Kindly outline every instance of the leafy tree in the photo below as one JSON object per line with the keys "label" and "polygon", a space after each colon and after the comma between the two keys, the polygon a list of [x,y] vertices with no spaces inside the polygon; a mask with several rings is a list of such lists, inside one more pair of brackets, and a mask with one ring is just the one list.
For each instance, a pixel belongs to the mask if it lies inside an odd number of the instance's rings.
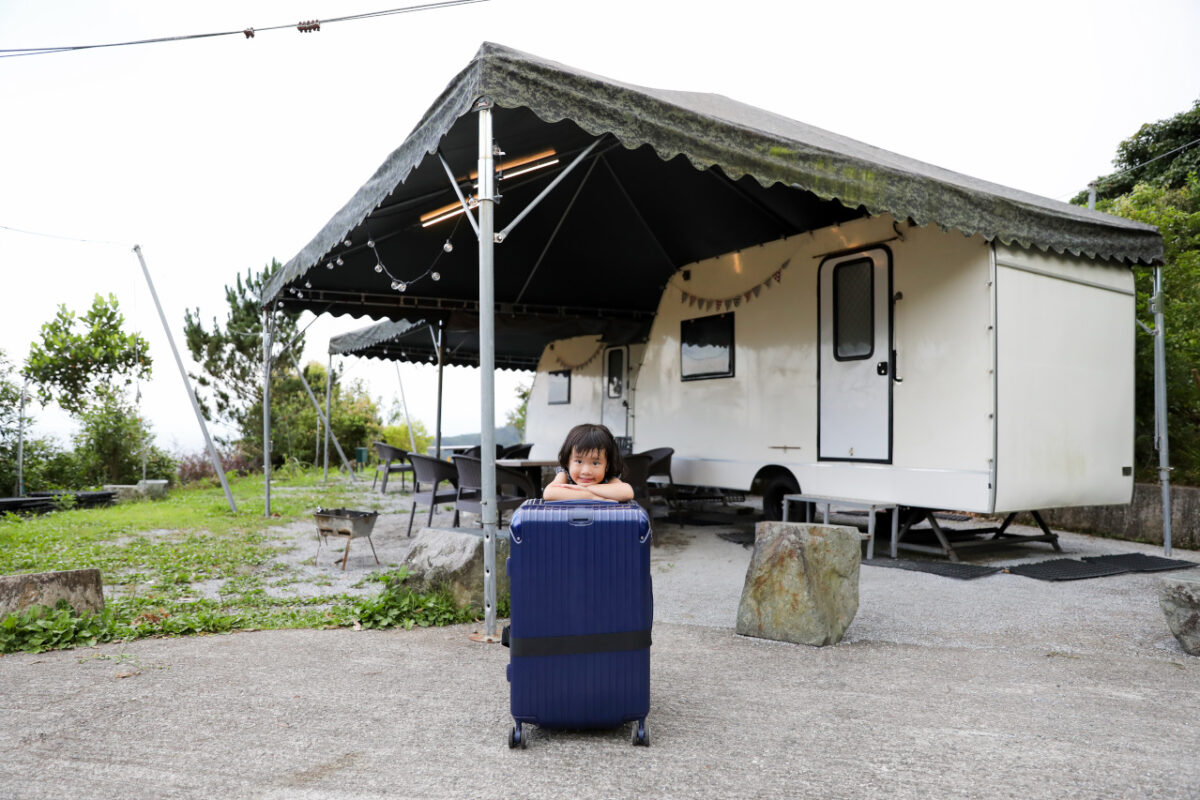
{"label": "leafy tree", "polygon": [[170,480],[174,478],[176,462],[169,454],[154,445],[153,431],[138,415],[136,409],[117,396],[109,395],[80,414],[81,429],[74,437],[76,469],[75,485],[124,484],[135,483],[142,478],[142,448],[145,447],[146,465],[146,477],[153,479],[164,478]]}
{"label": "leafy tree", "polygon": [[[1165,182],[1139,183],[1126,195],[1097,204],[1100,210],[1157,226],[1163,236],[1164,246],[1163,288],[1169,444],[1175,479],[1181,483],[1200,484],[1200,181],[1193,171],[1178,188],[1169,188]],[[1136,363],[1136,397],[1137,421],[1136,456],[1141,478],[1151,478],[1157,466],[1157,455],[1153,448],[1153,336],[1138,334]],[[1138,309],[1146,309],[1153,277],[1147,269],[1137,274]]]}
{"label": "leafy tree", "polygon": [[413,449],[413,441],[415,440],[415,451],[422,454],[426,452],[435,440],[420,420],[412,420],[412,435],[410,439],[408,423],[400,422],[384,426],[381,431],[381,440],[388,444],[398,447],[407,451]]}
{"label": "leafy tree", "polygon": [[[277,465],[292,460],[308,463],[315,462],[318,436],[318,414],[293,365],[277,365],[272,374],[271,417],[272,463]],[[331,392],[333,432],[348,458],[354,460],[354,447],[363,447],[380,438],[381,420],[379,409],[360,381],[344,387],[335,374]],[[241,447],[262,462],[262,405],[260,396],[247,412],[247,425],[242,429]],[[311,362],[304,367],[304,379],[317,395],[324,410],[324,398],[321,389],[325,384],[326,368],[317,362]],[[330,463],[337,463],[339,459],[333,455]],[[323,446],[323,430],[320,437]]]}
{"label": "leafy tree", "polygon": [[[1112,199],[1132,192],[1138,183],[1148,183],[1174,189],[1182,188],[1187,182],[1189,173],[1200,171],[1200,100],[1196,100],[1191,108],[1168,119],[1145,124],[1132,136],[1119,144],[1116,158],[1112,161],[1117,170],[1112,174],[1097,178],[1097,200]],[[1081,205],[1087,202],[1087,192],[1083,191],[1071,201]]]}
{"label": "leafy tree", "polygon": [[[239,274],[234,285],[225,287],[227,310],[224,326],[213,317],[211,329],[204,328],[197,309],[186,310],[184,332],[186,345],[192,357],[202,368],[202,373],[190,375],[197,385],[197,399],[206,418],[216,417],[233,425],[243,437],[253,437],[252,430],[256,424],[261,428],[261,411],[263,359],[262,354],[263,315],[260,306],[261,291],[272,274],[282,266],[276,259],[257,274],[248,269],[244,278]],[[303,336],[298,334],[298,314],[279,311],[275,315],[274,342],[290,343],[297,352],[303,350]],[[261,431],[258,436],[261,455]]]}
{"label": "leafy tree", "polygon": [[119,385],[128,386],[135,378],[147,378],[152,370],[146,340],[137,333],[122,332],[124,321],[115,296],[110,294],[107,299],[97,294],[91,307],[82,319],[82,331],[77,330],[77,316],[60,304],[55,319],[42,325],[40,341],[33,342],[24,373],[36,384],[42,405],[53,401],[69,413],[79,415],[92,403],[115,394]]}
{"label": "leafy tree", "polygon": [[531,385],[519,384],[516,388],[516,393],[519,403],[517,407],[509,410],[506,414],[506,422],[518,431],[519,441],[524,441],[526,425],[526,415],[528,403],[531,391]]}

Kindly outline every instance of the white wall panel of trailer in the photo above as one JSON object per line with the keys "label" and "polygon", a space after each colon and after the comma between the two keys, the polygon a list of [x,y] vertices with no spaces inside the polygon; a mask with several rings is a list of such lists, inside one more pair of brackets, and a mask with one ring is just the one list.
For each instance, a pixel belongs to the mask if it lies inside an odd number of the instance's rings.
{"label": "white wall panel of trailer", "polygon": [[[636,448],[670,446],[676,449],[673,465],[675,482],[748,489],[761,467],[774,464],[792,471],[805,492],[939,507],[988,510],[993,434],[992,348],[989,250],[984,240],[927,228],[893,227],[891,218],[881,217],[814,232],[691,265],[672,279],[658,311],[638,379]],[[817,459],[818,266],[827,255],[882,244],[892,253],[894,291],[903,294],[894,311],[899,382],[893,386],[892,464],[874,464]],[[735,376],[687,383],[680,379],[680,325],[683,320],[719,312],[699,309],[684,296],[705,299],[743,298],[735,308]],[[745,291],[764,287],[747,300]]]}
{"label": "white wall panel of trailer", "polygon": [[[571,427],[582,422],[598,422],[600,418],[602,391],[602,357],[603,345],[597,336],[591,335],[556,341],[545,349],[539,363],[528,401],[525,440],[534,444],[529,457],[536,459],[556,459],[561,445]],[[550,404],[549,399],[549,372],[570,371],[570,402]]]}
{"label": "white wall panel of trailer", "polygon": [[1135,300],[1133,272],[1129,267],[1105,262],[996,246],[998,358],[996,511],[1079,505],[1129,503],[1133,489]]}

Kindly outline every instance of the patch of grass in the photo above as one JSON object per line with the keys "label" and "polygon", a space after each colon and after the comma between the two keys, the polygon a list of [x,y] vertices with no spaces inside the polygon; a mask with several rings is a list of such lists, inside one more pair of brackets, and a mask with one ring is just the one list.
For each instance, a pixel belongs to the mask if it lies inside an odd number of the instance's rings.
{"label": "patch of grass", "polygon": [[[278,597],[271,593],[298,581],[290,567],[275,561],[278,536],[271,530],[310,517],[313,509],[363,503],[347,486],[321,484],[318,471],[295,469],[286,479],[272,478],[272,518],[264,518],[262,475],[231,478],[231,488],[240,513],[231,514],[220,485],[194,485],[173,489],[168,499],[86,509],[67,509],[29,518],[8,514],[0,518],[0,574],[99,568],[107,584],[121,589],[100,614],[77,614],[67,606],[34,608],[0,619],[0,652],[30,652],[154,636],[228,632],[236,630],[343,627],[357,623],[367,628],[453,624],[475,618],[471,610],[457,608],[447,593],[420,595],[402,587],[402,572],[377,572],[367,579],[381,584],[379,593],[367,599],[346,594]],[[217,598],[197,597],[194,583],[221,582]]]}

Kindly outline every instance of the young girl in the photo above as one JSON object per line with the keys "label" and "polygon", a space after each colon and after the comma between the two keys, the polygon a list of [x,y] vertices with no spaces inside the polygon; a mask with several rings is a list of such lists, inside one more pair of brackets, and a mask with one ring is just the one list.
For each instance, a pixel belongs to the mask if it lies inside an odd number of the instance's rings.
{"label": "young girl", "polygon": [[543,500],[571,500],[580,499],[614,501],[633,500],[634,492],[630,485],[620,480],[623,464],[615,439],[605,426],[596,424],[582,424],[573,428],[568,434],[559,452],[559,464],[561,469],[543,492]]}

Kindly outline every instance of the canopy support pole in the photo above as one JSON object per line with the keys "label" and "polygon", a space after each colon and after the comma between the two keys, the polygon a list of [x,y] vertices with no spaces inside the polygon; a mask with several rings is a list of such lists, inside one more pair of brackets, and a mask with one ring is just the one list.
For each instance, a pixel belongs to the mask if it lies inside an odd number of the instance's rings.
{"label": "canopy support pole", "polygon": [[410,452],[416,452],[416,446],[412,423],[407,406],[401,374],[398,361],[395,366],[401,396],[402,406],[409,435],[410,443]]}
{"label": "canopy support pole", "polygon": [[14,489],[14,497],[25,497],[25,488],[23,478],[24,413],[27,400],[28,384],[28,378],[25,377],[22,384],[19,407],[18,426],[18,440],[16,485]]}
{"label": "canopy support pole", "polygon": [[501,641],[496,632],[496,614],[495,543],[498,527],[496,491],[494,404],[494,253],[495,183],[491,99],[484,98],[476,104],[479,120],[478,161],[479,267],[479,342],[481,393],[481,506],[484,535],[484,590],[485,633],[472,635],[472,640],[491,643]]}
{"label": "canopy support pole", "polygon": [[470,212],[470,206],[467,199],[464,196],[452,171],[439,148],[437,155],[458,198],[465,214],[474,229],[477,236],[480,236],[480,227]]}
{"label": "canopy support pole", "polygon": [[146,263],[139,245],[134,245],[133,249],[138,259],[169,344],[205,441],[207,450],[214,470],[220,481],[228,504],[232,513],[237,513],[237,508],[221,462],[210,435],[187,373],[175,344],[174,339],[158,297]]}
{"label": "canopy support pole", "polygon": [[[329,422],[322,409],[319,402],[305,378],[302,369],[293,352],[289,349],[288,354],[298,373],[299,378],[315,408],[319,419],[329,431]],[[350,473],[352,480],[357,480],[354,471],[347,458],[336,436],[332,435],[332,439],[344,465]]]}
{"label": "canopy support pole", "polygon": [[1153,288],[1150,305],[1155,320],[1154,335],[1154,389],[1155,411],[1155,445],[1159,455],[1159,476],[1161,488],[1163,525],[1163,554],[1169,557],[1172,553],[1170,474],[1168,438],[1168,424],[1164,326],[1162,276],[1162,266],[1154,267]]}
{"label": "canopy support pole", "polygon": [[442,411],[444,367],[444,353],[443,342],[444,320],[438,319],[438,329],[435,344],[437,354],[438,372],[436,418],[435,445],[436,458],[442,459],[442,449],[441,445],[442,435]]}
{"label": "canopy support pole", "polygon": [[326,386],[326,412],[325,417],[327,421],[325,426],[324,449],[323,476],[323,481],[328,482],[329,458],[329,450],[331,431],[331,427],[328,423],[331,419],[332,366],[333,353],[328,354],[328,362]]}
{"label": "canopy support pole", "polygon": [[270,406],[271,358],[273,327],[273,317],[270,306],[264,309],[263,334],[263,449],[264,499],[264,517],[271,517],[271,494],[270,490],[271,472],[271,423]]}

